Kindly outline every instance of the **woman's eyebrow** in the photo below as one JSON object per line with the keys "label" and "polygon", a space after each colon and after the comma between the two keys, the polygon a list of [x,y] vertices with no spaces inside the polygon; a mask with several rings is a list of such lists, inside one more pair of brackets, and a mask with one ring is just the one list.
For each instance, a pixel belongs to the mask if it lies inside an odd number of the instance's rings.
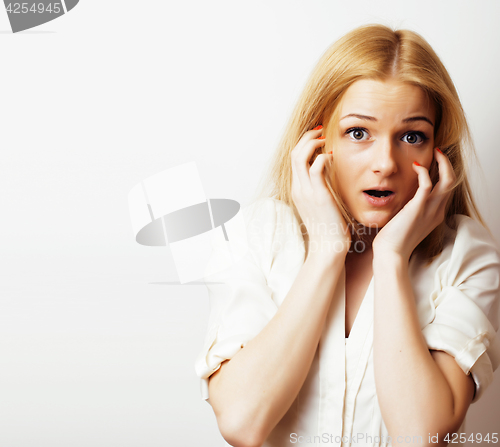
{"label": "woman's eyebrow", "polygon": [[346,115],[339,120],[340,121],[346,118],[351,117],[355,117],[359,119],[364,120],[377,121],[377,119],[375,117],[364,115],[352,113],[347,115]]}
{"label": "woman's eyebrow", "polygon": [[[412,122],[417,121],[423,121],[428,122],[431,126],[435,127],[431,120],[424,116],[415,116],[417,117],[412,117],[404,119],[401,121],[404,123]],[[375,117],[364,115],[352,113],[347,115],[346,115],[339,120],[340,121],[346,118],[351,117],[355,117],[362,120],[377,121],[378,121]]]}
{"label": "woman's eyebrow", "polygon": [[434,125],[427,117],[423,116],[415,116],[417,117],[412,117],[404,119],[403,121],[404,123],[416,121],[425,121],[429,123],[433,128],[434,126]]}

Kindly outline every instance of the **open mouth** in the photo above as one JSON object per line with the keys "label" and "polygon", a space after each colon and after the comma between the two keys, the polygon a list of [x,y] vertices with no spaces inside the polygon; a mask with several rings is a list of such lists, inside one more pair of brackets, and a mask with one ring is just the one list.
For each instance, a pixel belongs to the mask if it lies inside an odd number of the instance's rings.
{"label": "open mouth", "polygon": [[363,192],[368,204],[371,206],[380,207],[384,207],[388,205],[393,201],[396,194],[394,191],[388,190],[364,190]]}
{"label": "open mouth", "polygon": [[385,197],[390,195],[394,193],[393,192],[389,190],[383,190],[385,191],[377,190],[365,190],[364,192],[373,197]]}

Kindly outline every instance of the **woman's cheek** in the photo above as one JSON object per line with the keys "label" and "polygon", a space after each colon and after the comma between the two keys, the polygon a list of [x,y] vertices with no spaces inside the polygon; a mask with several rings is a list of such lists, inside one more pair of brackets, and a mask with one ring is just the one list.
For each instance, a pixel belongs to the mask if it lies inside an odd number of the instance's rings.
{"label": "woman's cheek", "polygon": [[426,143],[426,147],[423,151],[422,149],[416,151],[411,155],[414,157],[414,161],[418,161],[421,165],[426,167],[429,169],[431,165],[434,158],[434,151],[433,147],[432,142],[428,142]]}

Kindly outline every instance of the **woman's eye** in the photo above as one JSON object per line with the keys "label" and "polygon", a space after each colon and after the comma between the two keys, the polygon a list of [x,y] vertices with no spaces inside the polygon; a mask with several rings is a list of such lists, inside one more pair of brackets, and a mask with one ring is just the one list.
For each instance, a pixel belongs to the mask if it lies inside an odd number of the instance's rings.
{"label": "woman's eye", "polygon": [[363,137],[366,135],[367,137],[368,133],[364,129],[360,128],[353,128],[346,131],[346,134],[350,134],[351,137],[356,140],[360,141],[364,139]]}
{"label": "woman's eye", "polygon": [[413,145],[422,143],[426,140],[428,139],[423,133],[419,132],[410,132],[403,136],[402,138],[405,142]]}
{"label": "woman's eye", "polygon": [[[424,143],[428,138],[421,132],[409,132],[404,135],[401,139],[405,142],[412,145],[418,145]],[[346,132],[353,140],[360,141],[364,141],[369,139],[369,135],[367,130],[363,128],[350,128]]]}

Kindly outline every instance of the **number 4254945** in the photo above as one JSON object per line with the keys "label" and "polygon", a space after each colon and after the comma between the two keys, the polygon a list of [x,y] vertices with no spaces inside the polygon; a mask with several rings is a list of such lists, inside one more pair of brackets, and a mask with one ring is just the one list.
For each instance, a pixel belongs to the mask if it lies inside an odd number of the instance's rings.
{"label": "number 4254945", "polygon": [[22,14],[33,13],[53,13],[57,14],[61,12],[61,6],[59,2],[45,4],[43,3],[34,3],[30,5],[29,3],[9,3],[6,8],[8,13]]}
{"label": "number 4254945", "polygon": [[451,444],[460,442],[461,444],[467,441],[470,443],[477,443],[484,446],[484,443],[490,443],[494,444],[498,443],[498,433],[489,433],[484,436],[480,433],[472,434],[468,437],[463,433],[460,434],[460,440],[458,433],[447,434],[443,440]]}

